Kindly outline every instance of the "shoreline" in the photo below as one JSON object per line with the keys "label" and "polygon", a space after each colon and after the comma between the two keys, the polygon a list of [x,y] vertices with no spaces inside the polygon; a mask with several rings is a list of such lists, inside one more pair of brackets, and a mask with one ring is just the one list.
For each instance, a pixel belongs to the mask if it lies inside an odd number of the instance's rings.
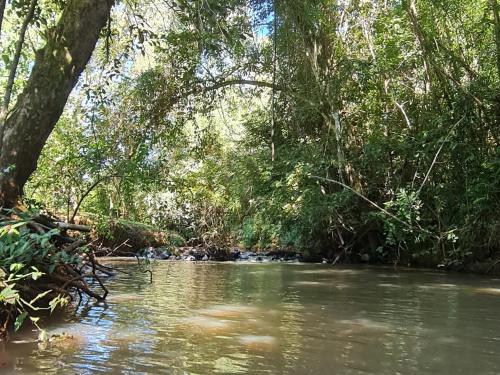
{"label": "shoreline", "polygon": [[397,272],[430,272],[434,274],[453,275],[466,275],[486,277],[496,277],[500,276],[500,269],[493,272],[482,272],[471,269],[461,269],[463,270],[413,266],[400,266],[396,267],[386,264],[362,263],[337,263],[335,266],[330,263],[303,261],[290,261],[270,260],[266,261],[246,260],[199,260],[177,259],[154,259],[142,257],[115,256],[102,256],[97,258],[104,263],[136,263],[138,258],[141,260],[148,259],[153,262],[201,264],[229,264],[274,265],[278,264],[289,265],[316,265],[326,267],[344,269],[348,268],[363,269],[376,269]]}

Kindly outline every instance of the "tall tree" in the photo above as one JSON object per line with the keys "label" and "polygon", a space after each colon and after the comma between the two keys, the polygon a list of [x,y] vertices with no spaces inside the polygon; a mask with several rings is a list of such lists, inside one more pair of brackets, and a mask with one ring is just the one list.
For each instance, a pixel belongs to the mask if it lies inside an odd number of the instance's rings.
{"label": "tall tree", "polygon": [[87,64],[98,41],[101,30],[108,20],[114,0],[69,0],[65,6],[59,21],[55,28],[46,31],[46,45],[37,53],[30,77],[17,101],[1,126],[0,155],[0,207],[11,208],[19,205],[25,183],[36,168],[38,159],[45,143],[62,113],[69,95],[76,84],[80,75]]}

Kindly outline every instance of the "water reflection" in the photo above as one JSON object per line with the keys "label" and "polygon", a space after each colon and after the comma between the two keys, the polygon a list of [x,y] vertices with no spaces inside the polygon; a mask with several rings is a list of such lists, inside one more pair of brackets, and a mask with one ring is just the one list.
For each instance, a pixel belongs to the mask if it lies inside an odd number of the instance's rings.
{"label": "water reflection", "polygon": [[[0,346],[0,372],[29,374],[132,373],[154,374],[261,373],[308,374],[417,373],[500,374],[500,322],[497,280],[407,271],[398,273],[388,269],[379,270],[367,268],[347,269],[319,265],[174,263],[164,262],[155,265],[153,284],[149,284],[147,274],[122,275],[111,281],[111,298],[105,303],[80,306],[76,321],[54,323],[49,329],[50,334],[66,334],[67,338],[44,345],[33,343],[33,335],[28,332],[20,335],[6,348]],[[120,263],[120,267],[134,268],[134,264]]]}

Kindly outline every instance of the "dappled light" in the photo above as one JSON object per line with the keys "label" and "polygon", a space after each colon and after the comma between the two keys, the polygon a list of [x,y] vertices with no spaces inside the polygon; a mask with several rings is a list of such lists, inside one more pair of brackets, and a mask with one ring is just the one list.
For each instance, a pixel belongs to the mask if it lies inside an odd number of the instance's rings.
{"label": "dappled light", "polygon": [[500,57],[500,0],[26,0],[0,0],[0,373],[13,374],[320,374],[500,374]]}

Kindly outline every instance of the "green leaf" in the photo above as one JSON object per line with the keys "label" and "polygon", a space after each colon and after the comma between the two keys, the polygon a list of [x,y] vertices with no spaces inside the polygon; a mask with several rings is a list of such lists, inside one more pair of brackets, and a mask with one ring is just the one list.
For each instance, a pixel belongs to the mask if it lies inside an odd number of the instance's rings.
{"label": "green leaf", "polygon": [[10,265],[10,271],[13,272],[17,272],[23,268],[25,266],[21,263],[14,263]]}
{"label": "green leaf", "polygon": [[52,274],[54,272],[56,265],[54,262],[53,264],[49,265],[48,270],[49,274]]}
{"label": "green leaf", "polygon": [[26,312],[22,312],[16,319],[14,325],[15,331],[18,331],[19,329],[22,325],[25,319],[28,315],[28,313]]}
{"label": "green leaf", "polygon": [[39,271],[36,271],[31,273],[32,279],[35,280],[39,279],[40,277],[44,275],[44,273]]}
{"label": "green leaf", "polygon": [[0,292],[0,302],[4,301],[6,303],[13,305],[15,304],[19,297],[18,291],[12,288],[14,287],[10,286],[9,286],[5,288]]}

